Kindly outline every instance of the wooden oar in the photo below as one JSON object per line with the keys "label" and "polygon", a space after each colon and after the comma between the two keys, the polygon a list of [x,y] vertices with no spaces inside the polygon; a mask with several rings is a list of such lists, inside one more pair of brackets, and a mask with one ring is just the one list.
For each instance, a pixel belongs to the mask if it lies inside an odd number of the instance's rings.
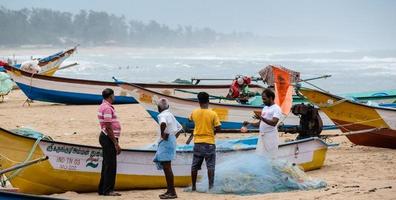
{"label": "wooden oar", "polygon": [[74,66],[79,65],[77,62],[69,65],[68,65],[60,67],[58,70],[63,70]]}
{"label": "wooden oar", "polygon": [[14,166],[0,171],[0,175],[7,173],[11,171],[18,170],[18,169],[26,167],[40,162],[48,159],[48,157],[46,156],[44,157],[43,157],[36,159],[23,163],[18,164]]}
{"label": "wooden oar", "polygon": [[[199,81],[232,81],[236,79],[234,78],[191,78],[191,81],[194,85],[197,85],[201,82]],[[256,82],[260,80],[262,80],[262,78],[260,77],[251,77],[252,79],[252,81],[256,81]],[[196,83],[194,84],[194,81],[196,81]]]}

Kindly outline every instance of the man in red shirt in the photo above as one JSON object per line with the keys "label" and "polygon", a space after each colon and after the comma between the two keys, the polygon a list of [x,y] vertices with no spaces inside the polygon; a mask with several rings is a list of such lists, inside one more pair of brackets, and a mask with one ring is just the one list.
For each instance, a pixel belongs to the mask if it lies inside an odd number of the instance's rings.
{"label": "man in red shirt", "polygon": [[98,191],[99,195],[110,196],[120,196],[120,194],[114,192],[114,188],[116,176],[117,161],[116,159],[117,155],[121,153],[121,149],[118,143],[118,139],[120,136],[121,131],[121,127],[116,115],[115,110],[112,104],[114,100],[114,91],[108,88],[102,91],[102,95],[104,100],[100,106],[98,112],[98,118],[100,125],[101,131],[99,139],[100,145],[102,146],[103,150],[102,149],[103,158],[101,176],[100,182],[98,187]]}

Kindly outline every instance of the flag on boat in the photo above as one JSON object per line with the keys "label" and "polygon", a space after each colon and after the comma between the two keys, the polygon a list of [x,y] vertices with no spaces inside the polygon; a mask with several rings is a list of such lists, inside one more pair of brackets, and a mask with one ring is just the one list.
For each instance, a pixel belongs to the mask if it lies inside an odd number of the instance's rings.
{"label": "flag on boat", "polygon": [[295,71],[290,70],[281,66],[270,65],[265,68],[259,71],[259,73],[265,83],[270,87],[274,87],[276,96],[275,99],[275,103],[281,107],[282,113],[286,115],[290,112],[292,105],[293,97],[292,99],[293,91],[293,85],[291,84],[298,82],[300,79],[300,73]]}

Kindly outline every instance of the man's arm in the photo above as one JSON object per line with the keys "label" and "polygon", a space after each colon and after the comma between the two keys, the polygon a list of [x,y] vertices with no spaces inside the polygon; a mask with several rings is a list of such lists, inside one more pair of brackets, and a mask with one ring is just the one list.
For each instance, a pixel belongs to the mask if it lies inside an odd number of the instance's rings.
{"label": "man's arm", "polygon": [[271,120],[263,118],[262,116],[261,119],[261,120],[267,124],[271,126],[276,126],[279,120],[279,118],[273,117]]}
{"label": "man's arm", "polygon": [[260,123],[260,120],[256,122],[251,122],[245,121],[243,122],[243,126],[247,126],[250,125],[255,127],[259,127]]}
{"label": "man's arm", "polygon": [[117,154],[117,155],[121,153],[121,149],[115,136],[113,131],[112,124],[111,122],[105,122],[104,125],[105,123],[105,128],[107,135],[111,140],[115,146]]}
{"label": "man's arm", "polygon": [[168,140],[169,134],[167,134],[166,135],[165,130],[167,126],[165,122],[162,122],[160,125],[161,137],[163,138],[161,139]]}
{"label": "man's arm", "polygon": [[221,124],[220,119],[217,114],[218,113],[215,113],[214,118],[213,124],[214,128],[214,134],[217,135],[215,134],[221,131]]}
{"label": "man's arm", "polygon": [[214,129],[214,134],[217,135],[215,134],[221,131],[221,125],[217,126],[215,126]]}

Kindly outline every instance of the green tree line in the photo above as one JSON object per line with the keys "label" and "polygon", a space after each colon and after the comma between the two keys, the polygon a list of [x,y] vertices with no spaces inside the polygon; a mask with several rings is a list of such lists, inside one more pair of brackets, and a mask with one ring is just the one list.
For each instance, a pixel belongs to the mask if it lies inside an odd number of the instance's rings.
{"label": "green tree line", "polygon": [[58,45],[76,43],[88,46],[93,45],[113,45],[124,46],[147,47],[195,47],[213,45],[217,45],[242,42],[241,41],[246,39],[253,40],[254,36],[249,33],[228,33],[230,34],[219,33],[209,28],[195,28],[191,26],[182,26],[172,27],[153,21],[145,22],[137,20],[128,20],[123,16],[119,16],[100,11],[82,10],[76,14],[48,9],[38,8],[15,10],[11,10],[4,7],[0,7],[0,46],[27,45],[45,44]]}

